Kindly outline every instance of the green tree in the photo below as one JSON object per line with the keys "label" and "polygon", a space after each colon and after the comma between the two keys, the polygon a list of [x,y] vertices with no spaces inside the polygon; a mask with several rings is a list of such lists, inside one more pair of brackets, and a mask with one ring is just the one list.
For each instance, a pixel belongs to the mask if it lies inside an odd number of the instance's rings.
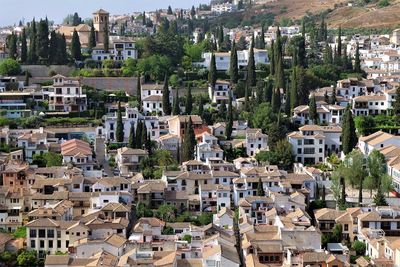
{"label": "green tree", "polygon": [[180,115],[179,97],[179,92],[177,87],[175,90],[175,95],[173,103],[172,111],[172,115]]}
{"label": "green tree", "polygon": [[31,23],[31,28],[30,41],[28,55],[28,62],[32,64],[36,64],[37,62],[37,32],[35,19],[33,19],[33,20]]}
{"label": "green tree", "polygon": [[0,62],[0,75],[7,76],[19,75],[21,71],[21,69],[20,64],[16,60],[9,58],[10,59],[6,59]]}
{"label": "green tree", "polygon": [[136,148],[136,141],[135,130],[135,126],[132,122],[130,129],[129,139],[128,143],[128,147],[131,148]]}
{"label": "green tree", "polygon": [[214,89],[217,79],[217,74],[216,61],[215,56],[216,55],[212,54],[210,66],[210,69],[208,75],[208,81],[213,89]]}
{"label": "green tree", "polygon": [[238,65],[238,61],[236,45],[235,41],[233,41],[233,43],[230,56],[230,67],[229,71],[230,75],[230,80],[232,84],[237,84],[239,78]]}
{"label": "green tree", "polygon": [[46,161],[46,167],[62,166],[62,156],[59,154],[53,152],[49,152],[44,154],[44,158]]}
{"label": "green tree", "polygon": [[116,141],[119,142],[123,142],[124,140],[124,126],[122,118],[122,111],[121,104],[119,101],[118,103],[117,117],[116,134]]}
{"label": "green tree", "polygon": [[192,121],[190,116],[189,115],[189,120],[186,124],[185,132],[184,136],[183,151],[183,161],[188,161],[194,158],[194,151],[196,143],[196,141],[193,127],[192,126]]}
{"label": "green tree", "polygon": [[142,110],[142,106],[141,93],[142,95],[141,88],[141,75],[139,71],[138,76],[136,82],[136,98],[138,102],[139,107],[138,110],[140,111]]}
{"label": "green tree", "polygon": [[107,23],[106,24],[104,27],[103,45],[104,49],[104,50],[107,54],[109,50],[109,29]]}
{"label": "green tree", "polygon": [[345,155],[349,154],[357,144],[358,140],[356,133],[356,131],[352,113],[349,107],[347,107],[344,114],[343,118],[342,129],[342,135],[341,135],[343,151]]}
{"label": "green tree", "polygon": [[353,244],[352,243],[352,248],[356,253],[357,256],[363,256],[365,255],[366,247],[365,243],[358,240],[355,240]]}
{"label": "green tree", "polygon": [[261,177],[259,177],[257,189],[257,196],[265,196],[265,192],[263,187],[263,183],[261,179]]}
{"label": "green tree", "polygon": [[156,150],[153,156],[159,166],[166,170],[167,170],[169,165],[170,167],[174,162],[174,160],[170,152],[171,151],[160,149],[158,150]]}
{"label": "green tree", "polygon": [[154,214],[148,206],[141,202],[139,202],[136,207],[136,214],[138,218],[147,217],[153,217]]}
{"label": "green tree", "polygon": [[39,25],[38,23],[37,40],[37,52],[38,60],[43,63],[47,63],[48,62],[49,52],[49,31],[48,22],[47,18],[44,20],[40,20]]}
{"label": "green tree", "polygon": [[400,114],[400,87],[397,87],[396,91],[395,102],[393,104],[393,111],[394,115],[395,115],[399,116]]}
{"label": "green tree", "polygon": [[193,106],[193,102],[191,88],[190,83],[188,86],[186,98],[185,107],[185,112],[187,115],[191,115]]}
{"label": "green tree", "polygon": [[48,62],[51,64],[57,64],[57,61],[58,37],[57,33],[54,31],[52,31],[50,35],[49,48],[48,58]]}
{"label": "green tree", "polygon": [[18,58],[17,41],[17,37],[13,32],[8,38],[8,39],[9,57],[14,60],[16,60]]}
{"label": "green tree", "polygon": [[17,262],[18,266],[36,266],[36,265],[38,261],[37,256],[37,252],[35,251],[26,251],[24,250],[20,252],[17,258]]}
{"label": "green tree", "polygon": [[285,139],[286,135],[286,131],[282,128],[279,122],[279,121],[275,123],[273,123],[271,124],[268,131],[268,135],[269,147],[273,150],[279,141]]}
{"label": "green tree", "polygon": [[318,122],[318,116],[316,103],[316,99],[314,94],[313,94],[310,101],[309,106],[309,116],[313,123],[313,124],[317,124]]}
{"label": "green tree", "polygon": [[171,113],[171,112],[170,93],[168,83],[168,79],[167,75],[165,75],[164,82],[163,92],[162,97],[162,101],[163,111],[165,115],[170,115]]}
{"label": "green tree", "polygon": [[354,64],[354,72],[359,73],[361,73],[361,68],[360,55],[359,48],[359,44],[357,41],[356,46],[356,48]]}
{"label": "green tree", "polygon": [[341,64],[342,56],[343,49],[342,48],[342,42],[341,38],[342,36],[341,32],[341,28],[339,25],[337,40],[337,53],[336,51],[337,57],[335,57],[336,62],[334,63],[338,66],[342,65]]}
{"label": "green tree", "polygon": [[298,99],[298,88],[297,81],[298,83],[297,70],[299,68],[294,67],[292,71],[291,79],[290,98],[290,104],[291,110],[292,110],[297,107],[299,102]]}
{"label": "green tree", "polygon": [[275,75],[275,47],[274,40],[272,40],[271,45],[269,51],[270,67],[270,73],[271,75]]}
{"label": "green tree", "polygon": [[27,39],[26,32],[25,28],[22,29],[21,40],[21,53],[20,58],[22,63],[27,63],[28,56]]}
{"label": "green tree", "polygon": [[74,30],[71,43],[71,54],[72,58],[78,61],[81,60],[82,56],[81,51],[81,45],[80,41],[79,36],[76,30]]}
{"label": "green tree", "polygon": [[276,88],[273,92],[272,101],[271,106],[272,104],[272,109],[275,113],[279,113],[281,108],[281,99],[280,88]]}
{"label": "green tree", "polygon": [[163,221],[170,222],[174,222],[175,218],[175,207],[171,205],[167,204],[162,204],[164,205],[159,206],[156,213],[156,217],[162,220]]}
{"label": "green tree", "polygon": [[230,140],[232,136],[233,126],[233,111],[232,102],[232,98],[231,94],[229,94],[228,103],[227,121],[226,126],[226,134],[227,140]]}
{"label": "green tree", "polygon": [[342,225],[340,224],[336,224],[334,228],[333,227],[332,236],[332,242],[337,243],[341,243],[343,238],[343,234]]}
{"label": "green tree", "polygon": [[92,24],[89,36],[89,42],[88,47],[89,45],[89,51],[92,52],[93,48],[96,47],[96,36],[94,27]]}
{"label": "green tree", "polygon": [[366,163],[363,155],[360,151],[354,150],[347,155],[344,161],[342,166],[341,175],[343,175],[345,180],[354,188],[358,188],[359,192],[359,196],[358,200],[360,206],[363,198],[362,193],[365,178],[368,174],[365,167]]}
{"label": "green tree", "polygon": [[136,128],[136,148],[141,149],[142,149],[144,144],[143,143],[141,137],[143,136],[142,131],[143,133],[143,123],[142,121],[138,121]]}
{"label": "green tree", "polygon": [[254,49],[254,36],[253,34],[252,44],[251,42],[249,57],[247,68],[247,83],[251,86],[255,86],[256,84],[256,75],[255,68]]}

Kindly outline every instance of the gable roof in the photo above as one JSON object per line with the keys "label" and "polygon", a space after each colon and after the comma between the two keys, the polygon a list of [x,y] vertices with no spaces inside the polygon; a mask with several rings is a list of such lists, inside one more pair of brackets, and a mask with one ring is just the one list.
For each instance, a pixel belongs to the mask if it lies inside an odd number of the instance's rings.
{"label": "gable roof", "polygon": [[88,143],[81,140],[76,139],[72,139],[61,144],[61,154],[64,156],[90,156],[92,155],[92,151],[90,146]]}

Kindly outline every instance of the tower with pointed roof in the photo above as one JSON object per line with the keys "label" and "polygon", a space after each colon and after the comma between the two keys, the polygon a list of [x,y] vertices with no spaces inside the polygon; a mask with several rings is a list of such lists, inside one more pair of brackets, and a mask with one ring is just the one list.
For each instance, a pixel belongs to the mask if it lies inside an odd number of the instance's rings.
{"label": "tower with pointed roof", "polygon": [[101,43],[103,42],[105,30],[109,27],[109,12],[106,11],[102,9],[99,10],[93,13],[93,25],[95,29],[96,33],[96,41]]}

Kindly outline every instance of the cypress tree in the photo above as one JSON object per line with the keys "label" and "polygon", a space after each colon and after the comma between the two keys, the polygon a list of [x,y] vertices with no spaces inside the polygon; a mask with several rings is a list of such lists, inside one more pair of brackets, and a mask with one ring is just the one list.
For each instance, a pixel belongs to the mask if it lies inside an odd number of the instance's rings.
{"label": "cypress tree", "polygon": [[245,87],[245,98],[244,109],[245,111],[249,111],[250,109],[249,97],[250,91],[249,93],[250,88],[249,90],[249,84],[247,83]]}
{"label": "cypress tree", "polygon": [[275,82],[276,88],[284,88],[285,84],[283,60],[282,43],[281,33],[279,27],[278,27],[276,35],[277,35],[275,45],[274,51],[275,63],[274,61],[275,67]]}
{"label": "cypress tree", "polygon": [[275,74],[275,53],[274,48],[275,50],[274,40],[272,40],[269,53],[270,67],[270,74],[273,75]]}
{"label": "cypress tree", "polygon": [[174,101],[173,102],[172,115],[180,115],[179,99],[179,95],[178,88],[176,88],[175,93]]}
{"label": "cypress tree", "polygon": [[308,103],[309,99],[309,90],[305,83],[305,70],[302,68],[298,68],[296,75],[297,75],[297,86],[298,104],[300,105],[304,105]]}
{"label": "cypress tree", "polygon": [[290,117],[291,113],[291,90],[287,90],[286,92],[285,109],[285,114],[288,116],[286,117]]}
{"label": "cypress tree", "polygon": [[25,28],[23,28],[21,36],[21,53],[20,58],[22,63],[27,63],[27,52],[28,54],[27,47],[27,39],[26,32]]}
{"label": "cypress tree", "polygon": [[298,65],[299,65],[304,68],[306,67],[306,49],[305,38],[303,37],[301,37],[301,39],[299,43],[298,52],[297,50]]}
{"label": "cypress tree", "polygon": [[192,121],[190,116],[187,117],[189,117],[189,121],[186,125],[184,138],[183,149],[183,161],[188,161],[194,158],[194,148],[196,144],[194,130],[192,126]]}
{"label": "cypress tree", "polygon": [[271,103],[272,101],[273,89],[273,85],[271,80],[269,78],[265,84],[266,87],[264,91],[265,94],[264,98],[265,102]]}
{"label": "cypress tree", "polygon": [[341,32],[341,28],[339,25],[338,34],[338,39],[337,54],[340,59],[342,55],[342,45],[341,34],[342,36]]}
{"label": "cypress tree", "polygon": [[335,105],[337,101],[336,96],[336,88],[334,87],[332,91],[332,97],[331,95],[330,103],[331,105]]}
{"label": "cypress tree", "polygon": [[136,96],[138,103],[139,107],[138,110],[141,111],[142,109],[141,91],[141,75],[139,71],[138,74],[136,86]]}
{"label": "cypress tree", "polygon": [[232,133],[233,129],[233,111],[232,102],[232,98],[231,94],[229,94],[228,105],[227,119],[226,130],[226,134],[227,140],[230,140],[231,138]]}
{"label": "cypress tree", "polygon": [[298,81],[297,72],[298,68],[294,67],[296,68],[293,68],[291,78],[291,83],[290,102],[290,106],[291,110],[292,110],[297,107],[299,102],[298,99]]}
{"label": "cypress tree", "polygon": [[311,121],[312,119],[313,124],[317,124],[318,120],[317,108],[316,103],[316,99],[314,94],[313,94],[310,100],[309,107],[309,117]]}
{"label": "cypress tree", "polygon": [[62,35],[58,34],[57,53],[57,64],[66,64],[68,61],[67,47],[65,35],[64,34]]}
{"label": "cypress tree", "polygon": [[166,74],[165,76],[164,80],[164,84],[162,98],[162,102],[164,115],[170,115],[171,113],[170,95],[168,83],[168,79]]}
{"label": "cypress tree", "polygon": [[199,111],[198,115],[203,118],[204,114],[204,103],[203,103],[204,101],[202,97],[200,97],[199,104]]}
{"label": "cypress tree", "polygon": [[142,17],[142,25],[145,26],[146,24],[146,14],[147,13],[143,12]]}
{"label": "cypress tree", "polygon": [[277,113],[280,112],[281,106],[281,97],[280,90],[281,89],[277,88],[273,91],[272,102],[272,108],[273,112]]}
{"label": "cypress tree", "polygon": [[72,58],[73,58],[78,61],[81,60],[82,57],[81,52],[81,45],[80,40],[78,34],[76,30],[74,30],[71,43],[71,54]]}
{"label": "cypress tree", "polygon": [[119,101],[118,103],[117,117],[116,134],[116,141],[119,142],[123,142],[124,140],[124,127],[122,119],[122,113],[121,104]]}
{"label": "cypress tree", "polygon": [[260,103],[264,102],[264,83],[260,81],[260,82],[257,83],[257,88],[256,97],[253,96],[256,101],[257,101],[257,105],[262,104]]}
{"label": "cypress tree", "polygon": [[332,64],[333,62],[333,58],[332,51],[331,47],[327,44],[326,43],[323,53],[323,58],[324,64]]}
{"label": "cypress tree", "polygon": [[265,49],[266,46],[265,41],[265,25],[263,24],[261,28],[260,41],[260,49]]}
{"label": "cypress tree", "polygon": [[37,55],[40,62],[46,63],[48,62],[49,52],[49,37],[48,39],[49,33],[48,23],[47,19],[45,20],[40,20],[37,33]]}
{"label": "cypress tree", "polygon": [[29,76],[29,72],[27,71],[25,71],[25,80],[24,84],[25,86],[29,86],[29,81],[30,77]]}
{"label": "cypress tree", "polygon": [[149,155],[151,156],[152,154],[152,145],[150,133],[148,133],[147,136],[145,143],[145,148]]}
{"label": "cypress tree", "polygon": [[303,38],[307,37],[305,36],[306,34],[306,28],[304,18],[302,21],[302,28],[301,33]]}
{"label": "cypress tree", "polygon": [[356,49],[355,56],[354,67],[354,71],[358,73],[362,72],[361,71],[360,53],[359,50],[359,44],[357,41],[356,46],[357,46]]}
{"label": "cypress tree", "polygon": [[59,43],[58,37],[55,31],[52,31],[50,35],[49,48],[49,56],[48,60],[50,64],[55,64],[59,63],[57,61],[58,45],[58,41]]}
{"label": "cypress tree", "polygon": [[215,85],[217,80],[217,76],[216,61],[214,53],[213,53],[211,58],[210,69],[208,76],[208,80],[213,90],[215,87]]}
{"label": "cypress tree", "polygon": [[134,149],[132,148],[136,148],[136,144],[135,143],[136,139],[135,134],[135,125],[132,123],[131,125],[129,139],[128,143],[128,147]]}
{"label": "cypress tree", "polygon": [[90,52],[92,51],[95,46],[96,48],[96,38],[94,26],[92,24],[89,37],[89,48]]}
{"label": "cypress tree", "polygon": [[236,44],[234,40],[233,42],[230,58],[230,70],[229,68],[231,84],[237,84],[239,78],[238,65],[238,60],[237,55]]}
{"label": "cypress tree", "polygon": [[146,123],[144,120],[142,123],[142,129],[141,136],[137,138],[140,138],[141,140],[141,148],[145,147],[146,149],[146,144],[148,141],[148,135]]}
{"label": "cypress tree", "polygon": [[256,75],[255,68],[254,49],[254,36],[253,34],[252,43],[250,49],[249,58],[247,68],[247,83],[251,86],[255,86],[256,84]]}
{"label": "cypress tree", "polygon": [[185,106],[185,112],[187,115],[191,115],[193,106],[193,102],[191,88],[190,83],[188,86],[186,99]]}
{"label": "cypress tree", "polygon": [[395,102],[393,104],[393,111],[394,115],[399,116],[400,114],[400,87],[397,87],[396,91]]}
{"label": "cypress tree", "polygon": [[16,59],[18,58],[17,43],[17,38],[15,34],[13,33],[9,36],[8,40],[9,54],[10,58],[15,60]]}
{"label": "cypress tree", "polygon": [[352,113],[349,106],[348,106],[345,111],[343,118],[342,127],[342,136],[341,136],[343,151],[345,155],[346,155],[351,152],[356,145],[358,141],[358,138],[357,138],[355,126]]}
{"label": "cypress tree", "polygon": [[143,143],[141,141],[142,131],[143,125],[142,121],[138,121],[136,128],[136,148],[142,148]]}
{"label": "cypress tree", "polygon": [[263,184],[260,176],[259,179],[257,189],[257,196],[265,196],[265,192],[263,186]]}
{"label": "cypress tree", "polygon": [[104,50],[107,54],[109,50],[109,31],[108,26],[106,23],[104,30],[104,34],[103,38],[104,36],[103,42]]}
{"label": "cypress tree", "polygon": [[32,30],[30,38],[30,41],[28,55],[28,60],[30,64],[36,64],[37,62],[37,41],[36,42],[37,36],[37,32],[35,19],[34,18],[31,24]]}

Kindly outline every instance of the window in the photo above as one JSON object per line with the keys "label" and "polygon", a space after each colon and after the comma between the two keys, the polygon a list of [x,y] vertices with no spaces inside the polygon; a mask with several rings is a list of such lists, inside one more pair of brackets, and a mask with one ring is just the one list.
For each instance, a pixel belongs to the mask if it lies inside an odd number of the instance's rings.
{"label": "window", "polygon": [[30,237],[32,238],[36,238],[37,234],[36,229],[30,229]]}
{"label": "window", "polygon": [[53,248],[53,240],[48,240],[48,248]]}
{"label": "window", "polygon": [[54,230],[52,229],[48,229],[47,232],[47,238],[54,238]]}
{"label": "window", "polygon": [[40,248],[44,248],[44,240],[40,240],[40,245],[39,246]]}
{"label": "window", "polygon": [[348,224],[345,224],[344,227],[344,231],[348,231]]}
{"label": "window", "polygon": [[36,243],[35,240],[31,240],[30,242],[30,246],[31,248],[35,248],[36,247]]}
{"label": "window", "polygon": [[45,229],[39,229],[39,237],[41,238],[45,238],[46,237],[46,233]]}

